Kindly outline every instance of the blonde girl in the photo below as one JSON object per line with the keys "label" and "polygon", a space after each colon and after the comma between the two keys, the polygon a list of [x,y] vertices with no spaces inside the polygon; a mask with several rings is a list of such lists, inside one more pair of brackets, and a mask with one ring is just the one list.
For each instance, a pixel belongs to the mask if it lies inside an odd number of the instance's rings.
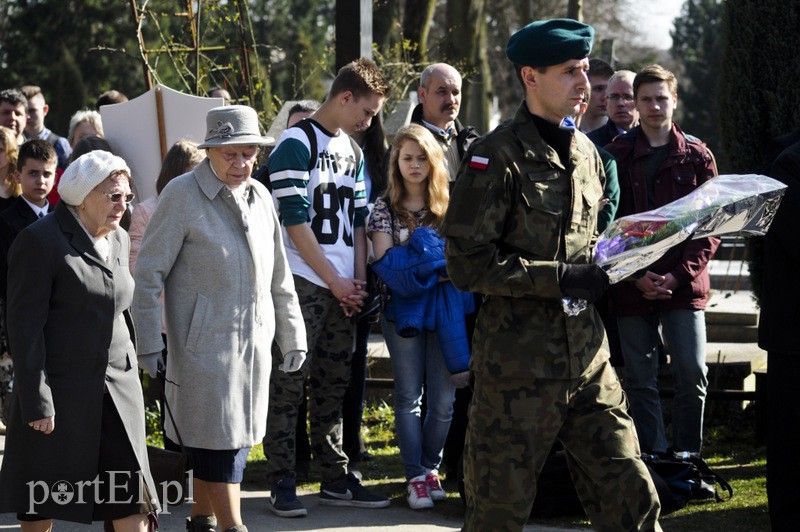
{"label": "blonde girl", "polygon": [[[455,388],[451,382],[436,332],[424,330],[412,338],[400,337],[393,323],[383,318],[382,328],[392,361],[395,390],[395,412],[398,441],[408,483],[408,503],[412,509],[431,508],[434,500],[446,498],[437,471],[452,417]],[[376,259],[383,257],[392,247],[405,245],[416,228],[422,227],[439,228],[443,221],[449,200],[448,181],[442,150],[429,130],[413,123],[397,132],[392,146],[387,191],[376,203],[368,223],[368,234],[372,241]],[[425,419],[420,421],[424,384],[426,392],[427,411]]]}
{"label": "blonde girl", "polygon": [[8,128],[0,126],[0,210],[3,210],[12,204],[14,200],[21,192],[21,187],[14,179],[17,163],[18,145],[14,131]]}

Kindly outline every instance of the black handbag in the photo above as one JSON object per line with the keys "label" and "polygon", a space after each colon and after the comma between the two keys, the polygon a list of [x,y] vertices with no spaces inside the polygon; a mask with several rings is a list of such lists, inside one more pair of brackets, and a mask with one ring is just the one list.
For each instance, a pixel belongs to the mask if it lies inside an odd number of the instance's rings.
{"label": "black handbag", "polygon": [[387,303],[391,296],[390,290],[379,276],[374,270],[371,263],[367,265],[367,288],[368,296],[362,309],[358,316],[359,319],[367,319],[371,323],[375,323],[379,321],[380,317],[380,313],[384,310]]}
{"label": "black handbag", "polygon": [[172,424],[180,444],[181,452],[174,451],[150,445],[147,446],[147,450],[150,467],[150,471],[156,486],[157,495],[163,509],[164,505],[177,506],[182,505],[188,492],[188,483],[187,472],[190,468],[189,458],[165,396],[164,389],[164,374],[160,371],[157,378],[161,389],[162,403]]}

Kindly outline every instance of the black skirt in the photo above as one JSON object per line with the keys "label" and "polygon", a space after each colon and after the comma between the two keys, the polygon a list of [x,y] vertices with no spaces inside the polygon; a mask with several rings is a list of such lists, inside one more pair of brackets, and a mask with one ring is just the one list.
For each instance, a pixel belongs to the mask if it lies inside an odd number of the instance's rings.
{"label": "black skirt", "polygon": [[[141,474],[139,464],[120,416],[110,394],[106,391],[104,398],[101,426],[97,481],[89,488],[94,501],[102,501],[94,504],[92,519],[96,521],[108,521],[120,519],[133,515],[153,512],[154,508],[150,502],[151,497]],[[36,521],[50,518],[37,514],[16,514],[19,521]]]}

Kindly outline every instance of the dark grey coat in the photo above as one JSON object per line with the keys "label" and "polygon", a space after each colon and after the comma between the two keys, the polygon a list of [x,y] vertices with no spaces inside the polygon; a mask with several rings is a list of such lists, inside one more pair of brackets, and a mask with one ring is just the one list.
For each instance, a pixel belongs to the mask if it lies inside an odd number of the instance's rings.
{"label": "dark grey coat", "polygon": [[[15,385],[0,481],[0,512],[27,512],[29,507],[29,481],[44,481],[49,492],[56,481],[65,480],[75,489],[78,481],[93,480],[97,474],[103,395],[107,388],[119,413],[151,494],[156,493],[149,469],[146,451],[143,401],[135,354],[125,317],[133,296],[133,280],[128,270],[129,237],[121,228],[109,235],[110,249],[108,262],[102,260],[95,250],[90,239],[63,201],[57,205],[53,213],[22,231],[14,242],[9,252],[8,305],[9,340],[15,369]],[[51,496],[47,502],[35,507],[37,513],[51,518],[88,523],[92,521],[93,503],[56,504]],[[29,422],[55,415],[55,430],[48,436],[27,427]],[[44,498],[43,487],[34,491],[35,497]]]}

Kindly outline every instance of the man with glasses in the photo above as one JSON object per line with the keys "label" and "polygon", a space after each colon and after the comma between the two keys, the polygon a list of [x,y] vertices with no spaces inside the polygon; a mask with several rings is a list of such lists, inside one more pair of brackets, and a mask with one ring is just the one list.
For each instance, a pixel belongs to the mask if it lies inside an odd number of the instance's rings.
{"label": "man with glasses", "polygon": [[592,131],[586,135],[597,145],[602,147],[613,141],[615,137],[630,130],[637,125],[640,117],[635,107],[633,91],[633,81],[636,73],[628,70],[619,70],[608,80],[607,95],[607,110],[609,118],[608,122],[599,128]]}

